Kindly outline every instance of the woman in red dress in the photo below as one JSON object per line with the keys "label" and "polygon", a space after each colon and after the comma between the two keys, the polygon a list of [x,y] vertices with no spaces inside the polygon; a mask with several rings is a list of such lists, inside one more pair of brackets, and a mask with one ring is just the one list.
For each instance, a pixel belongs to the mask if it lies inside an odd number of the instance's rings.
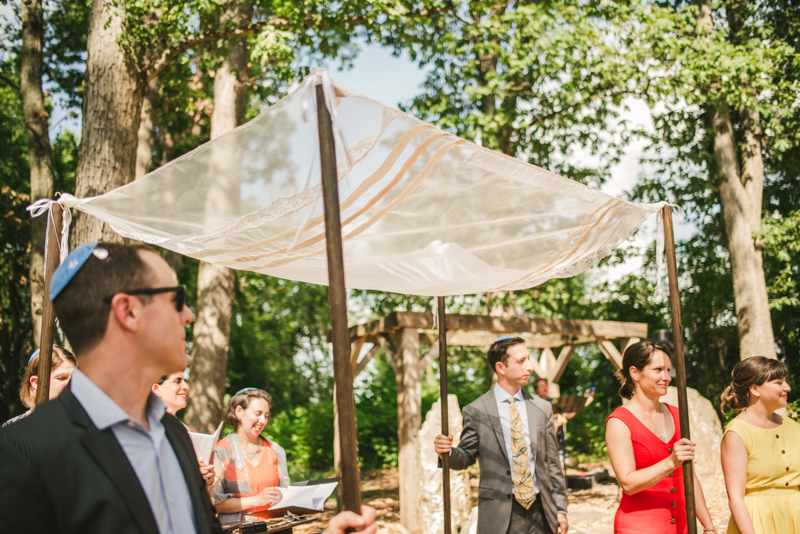
{"label": "woman in red dress", "polygon": [[[659,402],[659,397],[665,395],[671,379],[670,375],[671,363],[668,348],[652,340],[644,340],[629,347],[625,352],[618,377],[623,384],[619,394],[630,401],[616,410],[607,419],[606,440],[610,458],[616,477],[623,490],[622,500],[615,516],[614,534],[683,534],[687,532],[682,462],[694,459],[694,443],[680,437],[678,408]],[[703,533],[716,533],[713,522],[707,508],[701,486],[695,475],[694,481],[697,516],[703,526]]]}

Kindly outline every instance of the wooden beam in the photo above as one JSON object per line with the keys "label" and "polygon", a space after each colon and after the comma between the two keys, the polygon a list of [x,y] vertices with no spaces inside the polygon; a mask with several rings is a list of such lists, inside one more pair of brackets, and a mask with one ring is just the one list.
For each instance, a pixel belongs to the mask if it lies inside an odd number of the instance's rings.
{"label": "wooden beam", "polygon": [[556,383],[560,380],[576,348],[574,345],[568,345],[563,348],[560,353],[556,362],[554,370],[550,373],[549,382]]}
{"label": "wooden beam", "polygon": [[[542,349],[547,347],[556,348],[568,345],[577,345],[596,342],[596,338],[592,336],[575,336],[556,334],[533,335],[527,334],[520,334],[521,338],[525,340],[526,348]],[[450,329],[447,341],[449,346],[489,347],[498,336],[493,333],[461,331],[457,332]],[[438,333],[423,331],[420,334],[420,345],[426,345],[435,346],[438,339]]]}
{"label": "wooden beam", "polygon": [[616,348],[609,340],[599,337],[597,339],[597,343],[600,349],[604,354],[614,365],[618,371],[622,366],[622,357],[620,353]]}
{"label": "wooden beam", "polygon": [[[681,438],[691,439],[690,432],[685,364],[684,360],[680,300],[675,246],[671,210],[671,206],[667,205],[662,209],[663,226],[669,285],[669,296],[673,337],[673,362],[675,366],[679,409],[679,415]],[[683,471],[688,534],[696,534],[697,530],[695,495],[694,488],[694,470],[692,461],[685,461],[682,466]]]}
{"label": "wooden beam", "polygon": [[52,362],[52,348],[55,331],[55,317],[52,303],[49,299],[52,276],[55,270],[60,264],[60,253],[59,238],[61,234],[62,218],[62,208],[58,203],[52,203],[50,214],[46,215],[47,219],[44,259],[45,266],[44,279],[44,296],[42,310],[42,316],[39,363],[38,368],[38,384],[35,402],[36,406],[40,406],[49,400],[49,391]]}
{"label": "wooden beam", "polygon": [[[624,337],[647,337],[647,327],[646,323],[633,323],[609,321],[567,320],[520,317],[497,317],[493,316],[452,314],[448,316],[448,329],[455,330],[478,331],[496,333],[530,333],[587,336],[597,336],[609,339]],[[392,332],[400,328],[434,329],[432,313],[426,312],[394,312],[382,318],[349,328],[351,338],[370,336]]]}
{"label": "wooden beam", "polygon": [[358,460],[353,381],[348,325],[340,214],[335,146],[330,112],[326,106],[323,86],[316,85],[316,95],[325,227],[327,260],[329,283],[329,300],[332,329],[331,334],[333,350],[335,392],[337,400],[340,447],[341,480],[343,509],[361,514],[360,478]]}
{"label": "wooden beam", "polygon": [[354,378],[358,376],[366,367],[373,358],[384,348],[385,341],[382,337],[379,342],[374,344],[374,345],[370,350],[358,363],[354,373]]}
{"label": "wooden beam", "polygon": [[358,358],[366,338],[364,336],[360,338],[356,338],[352,343],[351,352],[351,362],[352,374],[355,379],[356,374],[356,370],[358,363]]}
{"label": "wooden beam", "polygon": [[625,352],[629,346],[639,342],[641,338],[635,337],[628,338],[620,338],[620,353],[624,356]]}
{"label": "wooden beam", "polygon": [[[431,344],[431,348],[427,352],[420,360],[420,373],[423,373],[440,354],[439,353],[441,344],[438,336],[436,336],[436,340]],[[445,338],[446,344],[450,346],[450,341],[456,334],[454,331],[447,331]],[[420,340],[422,339],[422,335],[420,335]]]}
{"label": "wooden beam", "polygon": [[549,347],[543,349],[539,359],[539,363],[542,369],[545,374],[543,378],[547,379],[548,383],[552,381],[550,377],[555,370],[556,364],[556,360],[552,351]]}

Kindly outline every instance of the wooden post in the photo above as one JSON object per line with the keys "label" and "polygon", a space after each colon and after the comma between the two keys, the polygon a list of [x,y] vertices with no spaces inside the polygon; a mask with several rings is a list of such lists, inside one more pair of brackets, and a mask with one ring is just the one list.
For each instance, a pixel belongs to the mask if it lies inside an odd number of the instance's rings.
{"label": "wooden post", "polygon": [[[441,420],[442,434],[448,437],[449,433],[449,423],[447,371],[447,335],[446,322],[445,297],[438,297],[439,344],[440,391]],[[449,455],[443,455],[442,460],[444,534],[451,534],[451,507],[450,490]]]}
{"label": "wooden post", "polygon": [[[679,289],[673,226],[671,208],[668,204],[662,209],[663,224],[668,272],[670,309],[671,313],[674,351],[673,358],[676,374],[676,383],[678,395],[680,430],[682,438],[691,439],[690,434],[687,391],[681,318]],[[694,473],[692,461],[683,462],[683,468],[688,534],[697,534],[694,485]]]}
{"label": "wooden post", "polygon": [[329,297],[331,320],[331,339],[333,347],[334,375],[338,411],[341,463],[341,483],[344,509],[361,514],[360,479],[358,463],[353,382],[347,312],[337,174],[334,139],[331,117],[326,105],[322,85],[316,85],[316,94],[325,221],[329,284]]}
{"label": "wooden post", "polygon": [[41,405],[49,400],[49,388],[52,360],[52,348],[55,331],[55,318],[52,303],[49,298],[51,282],[54,270],[60,265],[60,235],[62,223],[62,207],[57,203],[52,203],[50,209],[50,214],[45,215],[47,220],[44,261],[45,265],[44,272],[44,296],[42,310],[42,317],[39,361],[37,379],[36,407]]}

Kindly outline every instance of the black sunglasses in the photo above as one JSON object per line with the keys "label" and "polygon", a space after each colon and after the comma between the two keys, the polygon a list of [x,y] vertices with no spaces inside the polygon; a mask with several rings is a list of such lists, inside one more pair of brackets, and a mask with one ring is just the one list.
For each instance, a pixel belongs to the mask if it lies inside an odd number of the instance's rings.
{"label": "black sunglasses", "polygon": [[[175,292],[176,294],[173,300],[176,309],[179,313],[183,311],[186,299],[186,290],[185,286],[174,286],[176,287],[152,288],[143,288],[127,291],[121,291],[115,294],[121,293],[129,295],[152,295],[171,292]],[[103,298],[103,302],[110,303],[114,295]]]}

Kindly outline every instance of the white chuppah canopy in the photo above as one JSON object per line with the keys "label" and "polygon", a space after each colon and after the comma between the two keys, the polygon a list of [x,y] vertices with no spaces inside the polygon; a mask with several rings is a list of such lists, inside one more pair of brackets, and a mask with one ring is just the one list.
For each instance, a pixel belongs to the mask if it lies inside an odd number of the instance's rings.
{"label": "white chuppah canopy", "polygon": [[[491,151],[335,84],[335,97],[328,91],[336,136],[340,206],[347,287],[420,295],[441,296],[530,288],[551,279],[577,275],[606,256],[664,204],[639,204],[621,200],[519,160]],[[211,263],[298,281],[327,284],[328,278],[314,90],[317,71],[292,93],[243,126],[204,145],[132,183],[97,197],[78,199],[65,194],[59,203],[84,211],[112,225],[119,234]]]}

